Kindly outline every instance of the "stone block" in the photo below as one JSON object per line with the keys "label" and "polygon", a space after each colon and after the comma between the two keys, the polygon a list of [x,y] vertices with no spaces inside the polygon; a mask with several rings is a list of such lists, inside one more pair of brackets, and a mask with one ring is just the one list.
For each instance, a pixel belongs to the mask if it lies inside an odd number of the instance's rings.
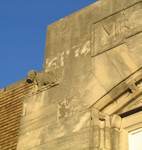
{"label": "stone block", "polygon": [[56,121],[57,118],[56,105],[49,105],[51,106],[43,107],[43,108],[39,110],[29,114],[23,117],[21,117],[20,128],[19,134],[22,134],[33,130],[37,128],[41,127],[50,123],[54,121]]}
{"label": "stone block", "polygon": [[63,69],[62,70],[62,75],[61,80],[66,81],[73,79],[75,77],[87,72],[91,70],[91,54],[90,41],[88,41],[80,43],[79,47],[77,47],[73,49],[72,50],[68,56],[68,57],[65,64],[64,65]]}
{"label": "stone block", "polygon": [[57,39],[57,40],[53,42],[53,41],[49,43],[46,43],[45,50],[45,58],[44,56],[45,60],[50,57],[52,57],[56,55],[60,52],[60,47],[59,49],[57,48],[61,46],[60,45],[61,39]]}
{"label": "stone block", "polygon": [[118,46],[108,51],[107,52],[108,55],[110,59],[113,63],[114,65],[117,69],[120,74],[123,78],[124,79],[137,70],[138,68],[136,63],[131,55],[131,54],[127,46],[125,45],[127,44],[123,44],[123,45]]}
{"label": "stone block", "polygon": [[86,72],[91,70],[91,49],[90,40],[89,40],[81,42],[78,46],[73,47],[72,50],[68,50],[60,53],[54,57],[48,58],[46,59],[45,68],[45,72],[47,72],[54,69],[58,68],[61,72],[62,75],[60,77],[61,82],[64,81],[72,80],[74,77],[78,76],[83,73],[87,73]]}
{"label": "stone block", "polygon": [[110,149],[111,147],[111,129],[108,127],[107,126],[104,130],[105,135],[104,139],[105,137],[105,147],[106,149]]}
{"label": "stone block", "polygon": [[133,84],[137,84],[137,82],[141,80],[142,69],[140,69],[137,71],[124,81],[126,82],[126,83],[129,87]]}
{"label": "stone block", "polygon": [[76,95],[72,96],[72,97],[67,99],[63,99],[62,101],[58,103],[58,109],[57,107],[58,116],[57,116],[59,119],[62,118],[69,116],[73,114],[86,108],[87,106],[87,105],[83,103],[81,98],[78,92]]}
{"label": "stone block", "polygon": [[31,149],[29,150],[42,150],[46,149],[63,150],[89,150],[89,138],[90,132],[89,134],[90,129],[89,127],[87,128],[85,128],[77,132],[72,133],[56,139],[43,144],[43,145],[38,146]]}
{"label": "stone block", "polygon": [[99,148],[100,144],[100,130],[99,126],[95,125],[95,126],[90,127],[90,147],[92,147]]}
{"label": "stone block", "polygon": [[58,102],[62,100],[62,98],[64,95],[65,94],[62,90],[63,83],[62,85],[62,83],[60,84],[59,85],[49,89],[45,91],[44,99],[43,102],[44,106],[48,106],[53,104],[57,104]]}
{"label": "stone block", "polygon": [[79,85],[79,91],[78,91],[80,95],[81,99],[82,102],[84,106],[86,105],[88,107],[92,106],[94,103],[104,95],[106,94],[106,91],[100,82],[92,72],[87,72],[89,73],[83,74],[80,76]]}
{"label": "stone block", "polygon": [[31,122],[36,119],[39,118],[40,118],[44,116],[52,114],[54,112],[56,112],[56,106],[54,103],[53,105],[47,106],[44,107],[38,110],[28,114],[29,115],[23,116],[21,116],[21,118],[20,125],[23,126],[29,123],[30,122]]}
{"label": "stone block", "polygon": [[45,131],[45,127],[41,127],[41,128],[36,129],[21,135],[19,135],[18,139],[17,150],[26,150],[39,145],[43,144],[44,140]]}
{"label": "stone block", "polygon": [[79,22],[80,28],[84,28],[82,27],[87,26],[99,21],[100,20],[101,20],[106,17],[112,14],[112,1],[108,0],[106,1],[98,1],[91,5],[87,7],[85,8],[87,9],[82,9],[79,14]]}
{"label": "stone block", "polygon": [[[54,26],[49,26],[47,32],[47,37],[46,38],[50,37],[50,41],[48,42],[52,42],[57,41],[55,40],[59,38],[59,31],[58,27],[59,29],[58,24]],[[51,35],[48,35],[48,30],[50,33],[49,34]]]}
{"label": "stone block", "polygon": [[113,0],[115,1],[111,0],[112,2],[112,12],[117,12],[121,10],[126,7],[126,1],[122,0]]}
{"label": "stone block", "polygon": [[142,33],[138,33],[140,34],[137,34],[131,37],[126,40],[126,43],[131,53],[131,54],[136,62],[138,66],[138,67],[142,67],[142,62],[141,64],[142,58],[142,49],[141,51],[142,47],[142,43],[141,39],[142,37]]}
{"label": "stone block", "polygon": [[64,19],[61,19],[58,24],[58,29],[59,37],[61,38],[65,36],[69,36],[71,32],[71,27],[70,20],[72,19],[66,19],[68,18]]}
{"label": "stone block", "polygon": [[125,10],[124,14],[127,22],[126,21],[128,29],[129,30],[126,30],[125,36],[128,37],[132,36],[133,35],[142,31],[142,18],[141,20],[142,16],[142,2],[139,3]]}
{"label": "stone block", "polygon": [[50,38],[48,39],[50,40],[46,39],[47,43],[46,41],[45,54],[45,61],[46,59],[47,58],[52,57],[58,55],[58,53],[59,53],[63,51],[67,50],[71,48],[71,28],[72,30],[71,26],[70,21],[64,21],[60,20],[56,26],[50,27],[49,28],[47,31],[47,37],[45,38]]}
{"label": "stone block", "polygon": [[[101,17],[98,19],[101,20],[103,18],[110,16],[113,12],[113,8],[111,7],[115,7],[111,5],[113,5],[113,1],[111,0],[102,0],[104,1],[100,1],[101,8],[100,12],[101,10]],[[115,9],[115,11],[116,11],[116,10]],[[96,15],[96,12],[95,13]]]}
{"label": "stone block", "polygon": [[[22,112],[22,116],[23,116],[27,115],[31,113],[35,113],[35,111],[39,111],[38,110],[50,105],[55,104],[56,104],[61,100],[63,100],[59,98],[61,98],[63,93],[61,88],[62,84],[55,86],[51,88],[47,89],[44,91],[36,93],[37,91],[36,85],[32,90],[32,91],[27,94],[23,101]],[[56,95],[55,93],[56,90]]]}
{"label": "stone block", "polygon": [[88,150],[100,150],[100,148],[94,147],[90,147],[90,149]]}
{"label": "stone block", "polygon": [[91,39],[92,33],[92,26],[90,25],[86,26],[85,26],[81,28],[80,29],[80,33],[79,31],[80,35],[80,39],[81,41],[85,41],[86,43],[86,41]]}
{"label": "stone block", "polygon": [[[92,22],[93,24],[92,20],[93,22],[94,16],[92,9],[87,9],[86,11],[84,10],[85,11],[80,14],[79,15],[78,17],[79,27],[82,28],[91,24]],[[100,4],[99,7],[100,9]],[[98,3],[98,2],[97,1],[97,3]]]}
{"label": "stone block", "polygon": [[74,133],[80,130],[89,126],[90,124],[90,111],[88,110],[84,110],[82,111],[74,113],[76,114],[69,115],[67,114],[64,118],[60,119],[59,119],[56,121],[48,125],[46,125],[45,132],[45,134],[44,143],[60,137],[65,136],[63,135]]}
{"label": "stone block", "polygon": [[133,99],[135,95],[134,94],[129,92],[130,91],[127,91],[125,92],[116,99],[111,103],[105,107],[102,111],[104,113],[110,115],[114,114],[116,112],[122,108],[128,103],[129,103],[131,99]]}
{"label": "stone block", "polygon": [[21,127],[20,126],[20,130],[19,134],[22,134],[33,130],[48,124],[56,120],[56,115],[54,114],[49,115],[51,116],[44,116],[38,119],[37,117],[37,119],[32,121],[33,122],[28,122],[30,123],[25,125]]}
{"label": "stone block", "polygon": [[46,39],[46,44],[51,42],[51,30],[49,26],[47,26]]}
{"label": "stone block", "polygon": [[124,5],[126,8],[134,5],[141,2],[141,0],[126,0],[124,3]]}
{"label": "stone block", "polygon": [[121,83],[109,92],[110,97],[111,95],[112,100],[114,100],[120,96],[121,94],[122,96],[122,93],[126,92],[129,88],[125,81],[124,81]]}
{"label": "stone block", "polygon": [[80,42],[80,30],[78,29],[80,29],[78,21],[78,15],[74,16],[70,21],[71,27],[71,47],[78,46]]}
{"label": "stone block", "polygon": [[61,98],[60,101],[61,102],[65,100],[63,99],[70,99],[74,97],[78,94],[78,88],[79,80],[79,76],[75,77],[73,79],[69,80],[68,80],[62,83],[61,87],[61,91],[63,91],[65,92],[62,92],[61,96],[59,97]]}
{"label": "stone block", "polygon": [[50,141],[41,145],[31,148],[30,150],[50,150],[54,149],[55,150],[55,148],[57,144],[56,145],[56,140],[51,140],[53,141]]}
{"label": "stone block", "polygon": [[[22,112],[22,116],[24,116],[35,111],[36,111],[41,108],[44,107],[44,97],[45,91],[42,92],[37,94],[34,94],[30,93],[32,92],[28,93],[27,97],[25,97],[23,101]],[[36,91],[38,87],[36,89],[36,87],[31,90],[34,92]]]}
{"label": "stone block", "polygon": [[106,95],[99,99],[92,107],[93,107],[99,110],[103,109],[105,106],[111,102],[112,102],[112,99],[110,95],[108,94],[106,94]]}
{"label": "stone block", "polygon": [[88,149],[89,150],[90,133],[89,132],[90,128],[88,127],[89,128],[85,128],[79,131],[65,136],[61,138],[57,139],[57,146],[56,150],[62,150],[62,149],[66,150],[64,149],[69,150],[76,150],[74,149],[78,150],[83,149],[81,150],[86,149],[84,150]]}
{"label": "stone block", "polygon": [[95,75],[103,86],[104,86],[104,88],[108,91],[118,84],[118,83],[122,81],[122,78],[115,67],[106,53],[103,53],[94,57],[92,57],[92,61],[93,71]]}
{"label": "stone block", "polygon": [[45,60],[48,58],[57,57],[60,53],[64,51],[72,49],[71,48],[71,36],[66,36],[56,39],[56,41],[52,42],[46,44]]}

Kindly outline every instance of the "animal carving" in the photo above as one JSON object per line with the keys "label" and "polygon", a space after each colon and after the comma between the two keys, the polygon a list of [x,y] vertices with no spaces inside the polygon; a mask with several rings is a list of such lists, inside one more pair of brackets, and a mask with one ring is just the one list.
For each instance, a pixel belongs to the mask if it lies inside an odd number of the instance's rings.
{"label": "animal carving", "polygon": [[32,70],[28,72],[27,77],[27,82],[30,83],[34,82],[38,87],[38,89],[41,89],[43,86],[48,85],[50,86],[56,83],[57,79],[57,78],[53,72],[52,71],[48,72],[40,73],[41,72],[38,73],[34,70]]}

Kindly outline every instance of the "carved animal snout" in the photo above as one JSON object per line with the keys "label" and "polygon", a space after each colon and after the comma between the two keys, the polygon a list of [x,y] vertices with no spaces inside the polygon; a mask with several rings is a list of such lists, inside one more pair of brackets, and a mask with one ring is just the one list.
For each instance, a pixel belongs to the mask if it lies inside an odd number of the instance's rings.
{"label": "carved animal snout", "polygon": [[29,70],[27,77],[27,81],[28,83],[32,83],[34,80],[37,73],[35,70],[31,70],[30,72]]}

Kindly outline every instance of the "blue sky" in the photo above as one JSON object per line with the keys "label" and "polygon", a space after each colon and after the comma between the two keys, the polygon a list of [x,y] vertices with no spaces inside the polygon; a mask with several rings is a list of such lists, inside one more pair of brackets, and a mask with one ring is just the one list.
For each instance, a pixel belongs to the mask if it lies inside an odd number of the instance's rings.
{"label": "blue sky", "polygon": [[0,82],[0,89],[5,87],[26,77],[29,70],[34,70],[39,71],[43,69],[45,46],[46,34],[47,26],[52,23],[73,13],[97,1],[98,0],[0,0]]}

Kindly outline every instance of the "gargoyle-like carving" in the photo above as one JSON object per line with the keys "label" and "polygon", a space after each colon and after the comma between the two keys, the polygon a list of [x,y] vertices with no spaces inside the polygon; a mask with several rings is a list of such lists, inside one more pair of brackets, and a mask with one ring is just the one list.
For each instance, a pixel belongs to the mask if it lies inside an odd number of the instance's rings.
{"label": "gargoyle-like carving", "polygon": [[27,77],[27,82],[30,83],[34,82],[38,87],[39,91],[43,86],[47,86],[45,85],[50,86],[51,86],[55,84],[56,84],[57,80],[57,78],[53,72],[52,71],[48,72],[40,73],[41,72],[38,73],[34,70],[32,70],[28,72]]}

